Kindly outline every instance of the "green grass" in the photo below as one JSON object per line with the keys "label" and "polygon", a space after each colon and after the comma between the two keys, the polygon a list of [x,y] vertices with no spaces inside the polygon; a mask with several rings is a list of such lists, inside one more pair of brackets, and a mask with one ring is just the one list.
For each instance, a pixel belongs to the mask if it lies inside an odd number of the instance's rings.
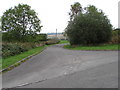
{"label": "green grass", "polygon": [[60,40],[59,44],[70,43],[66,40]]}
{"label": "green grass", "polygon": [[[2,69],[9,67],[9,66],[14,64],[19,61],[31,55],[36,54],[42,51],[45,47],[46,46],[40,46],[42,47],[37,47],[26,52],[21,53],[21,54],[9,57],[5,59],[0,59],[0,62],[2,62]],[[0,65],[0,67],[1,67],[1,66]]]}
{"label": "green grass", "polygon": [[75,46],[65,45],[64,48],[74,50],[118,50],[118,44],[106,44],[108,45],[104,45],[94,46]]}

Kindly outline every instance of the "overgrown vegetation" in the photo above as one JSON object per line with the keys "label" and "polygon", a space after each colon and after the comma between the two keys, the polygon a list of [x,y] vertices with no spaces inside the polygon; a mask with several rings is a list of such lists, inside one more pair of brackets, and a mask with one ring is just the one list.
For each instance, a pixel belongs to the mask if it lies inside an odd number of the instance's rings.
{"label": "overgrown vegetation", "polygon": [[16,55],[24,52],[36,47],[37,46],[33,43],[3,43],[2,46],[2,58],[4,58]]}
{"label": "overgrown vegetation", "polygon": [[[70,18],[70,20],[65,32],[66,32],[69,39],[71,45],[95,45],[108,42],[111,40],[112,25],[110,23],[109,19],[104,14],[102,10],[98,10],[95,6],[91,5],[87,7],[84,10],[83,7],[81,11],[81,5],[79,4],[76,5],[76,3],[73,5],[71,5],[72,11],[76,12],[72,18],[71,20]],[[74,5],[74,10],[73,8]],[[79,7],[80,9],[78,9]]]}

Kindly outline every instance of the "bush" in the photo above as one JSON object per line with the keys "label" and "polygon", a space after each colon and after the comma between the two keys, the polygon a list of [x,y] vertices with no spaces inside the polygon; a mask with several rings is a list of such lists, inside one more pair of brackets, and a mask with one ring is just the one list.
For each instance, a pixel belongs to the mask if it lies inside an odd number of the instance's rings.
{"label": "bush", "polygon": [[3,43],[2,46],[2,57],[5,58],[7,57],[16,55],[29,50],[36,47],[37,46],[33,43]]}
{"label": "bush", "polygon": [[120,30],[118,28],[117,30],[113,30],[112,33],[112,38],[110,42],[108,42],[112,44],[116,44],[120,43]]}
{"label": "bush", "polygon": [[102,11],[98,11],[96,7],[94,6],[89,6],[88,8],[87,6],[87,10],[86,13],[82,13],[76,16],[73,21],[70,21],[66,29],[66,32],[67,34],[71,45],[75,45],[79,44],[86,45],[94,45],[104,43],[110,41],[111,37],[112,26],[107,18]]}

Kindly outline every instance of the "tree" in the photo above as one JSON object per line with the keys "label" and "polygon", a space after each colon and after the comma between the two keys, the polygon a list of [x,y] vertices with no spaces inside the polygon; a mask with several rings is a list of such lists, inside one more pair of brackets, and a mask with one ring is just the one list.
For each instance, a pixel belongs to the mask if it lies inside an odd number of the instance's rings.
{"label": "tree", "polygon": [[37,18],[37,13],[33,10],[32,10],[30,6],[26,4],[18,4],[20,5],[13,7],[15,8],[11,8],[5,11],[2,17],[2,31],[7,32],[7,34],[12,41],[14,39],[20,41],[25,41],[25,37],[28,35],[34,35],[39,32],[40,32],[42,26],[40,25],[40,21],[38,17]]}
{"label": "tree", "polygon": [[74,19],[73,18],[81,12],[82,12],[82,7],[80,3],[79,2],[75,2],[72,6],[71,4],[71,8],[70,11],[72,12],[69,12],[70,17],[70,21]]}
{"label": "tree", "polygon": [[70,41],[70,42],[72,45],[75,44],[90,45],[94,45],[102,43],[108,42],[111,38],[112,25],[110,23],[109,19],[104,14],[102,11],[103,10],[98,10],[95,6],[91,5],[87,7],[86,6],[86,10],[85,13],[82,13],[74,17],[73,21],[71,21],[68,25],[66,29],[66,32]]}
{"label": "tree", "polygon": [[75,3],[71,5],[71,8],[69,13],[70,17],[70,21],[68,21],[69,25],[68,23],[68,27],[65,28],[64,36],[68,38],[67,35],[67,28],[68,28],[70,23],[74,20],[75,16],[80,15],[78,14],[82,13],[83,9],[81,4],[79,2],[75,2]]}

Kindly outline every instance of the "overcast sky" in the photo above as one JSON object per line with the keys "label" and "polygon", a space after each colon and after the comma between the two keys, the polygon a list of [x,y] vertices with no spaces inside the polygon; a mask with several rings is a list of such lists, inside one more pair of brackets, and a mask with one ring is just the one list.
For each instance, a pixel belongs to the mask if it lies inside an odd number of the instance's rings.
{"label": "overcast sky", "polygon": [[0,16],[2,16],[3,12],[4,12],[11,7],[13,7],[19,4],[19,3],[23,4],[27,4],[31,6],[31,8],[35,10],[38,14],[39,19],[41,20],[41,25],[42,23],[43,27],[41,31],[41,33],[48,33],[55,32],[57,27],[58,32],[63,32],[67,25],[68,20],[69,22],[69,17],[68,13],[70,10],[70,5],[73,4],[75,3],[73,2],[78,2],[83,6],[81,7],[85,7],[89,5],[95,5],[97,8],[102,9],[105,14],[106,15],[107,15],[110,20],[112,25],[113,25],[113,27],[117,28],[118,26],[118,4],[119,0],[1,0],[0,7]]}

